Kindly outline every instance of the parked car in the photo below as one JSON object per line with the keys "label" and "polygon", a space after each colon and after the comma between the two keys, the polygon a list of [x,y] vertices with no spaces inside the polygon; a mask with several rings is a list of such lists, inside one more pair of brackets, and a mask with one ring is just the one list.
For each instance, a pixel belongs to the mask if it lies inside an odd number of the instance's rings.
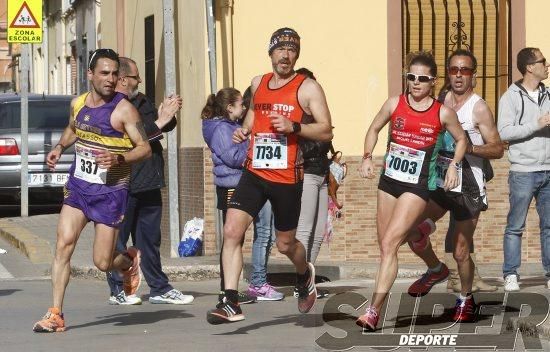
{"label": "parked car", "polygon": [[[59,203],[62,198],[63,186],[67,180],[70,166],[74,159],[74,151],[72,147],[65,151],[59,161],[54,172],[50,171],[46,163],[46,156],[58,142],[61,135],[69,120],[70,103],[73,96],[65,95],[44,95],[30,94],[28,99],[29,103],[28,114],[28,170],[29,204],[52,204]],[[0,94],[0,197],[3,204],[16,204],[20,203],[21,167],[21,97],[17,94]]]}

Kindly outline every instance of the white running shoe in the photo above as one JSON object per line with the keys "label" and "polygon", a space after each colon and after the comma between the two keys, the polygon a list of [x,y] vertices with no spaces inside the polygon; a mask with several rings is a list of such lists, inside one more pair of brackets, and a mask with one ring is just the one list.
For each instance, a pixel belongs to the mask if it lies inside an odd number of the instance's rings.
{"label": "white running shoe", "polygon": [[550,278],[547,282],[547,288],[550,289]]}
{"label": "white running shoe", "polygon": [[157,296],[149,297],[149,302],[153,304],[179,304],[177,305],[189,304],[194,301],[194,297],[191,295],[186,295],[177,289],[173,289],[162,295]]}
{"label": "white running shoe", "polygon": [[521,291],[517,280],[517,275],[513,274],[506,276],[504,284],[504,291],[509,292]]}
{"label": "white running shoe", "polygon": [[140,305],[143,303],[142,302],[141,298],[135,295],[129,295],[127,296],[124,291],[121,291],[118,295],[114,296],[110,296],[109,300],[109,304],[112,305]]}

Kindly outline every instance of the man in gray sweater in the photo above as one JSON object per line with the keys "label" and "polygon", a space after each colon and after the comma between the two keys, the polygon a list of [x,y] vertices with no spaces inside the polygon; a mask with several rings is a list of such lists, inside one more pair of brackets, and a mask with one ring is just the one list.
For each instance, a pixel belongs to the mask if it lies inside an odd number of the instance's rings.
{"label": "man in gray sweater", "polygon": [[540,235],[542,258],[542,263],[546,274],[547,286],[550,290],[550,127],[550,91],[540,82],[548,78],[548,63],[539,48],[528,48],[521,49],[517,56],[517,67],[524,78],[512,84],[499,101],[498,128],[502,141],[509,141],[509,159],[511,164],[509,176],[510,193],[509,197],[510,207],[503,241],[504,253],[503,273],[505,281],[504,291],[519,291],[517,271],[521,263],[521,242],[529,206],[534,196],[536,200],[536,207],[540,222]]}

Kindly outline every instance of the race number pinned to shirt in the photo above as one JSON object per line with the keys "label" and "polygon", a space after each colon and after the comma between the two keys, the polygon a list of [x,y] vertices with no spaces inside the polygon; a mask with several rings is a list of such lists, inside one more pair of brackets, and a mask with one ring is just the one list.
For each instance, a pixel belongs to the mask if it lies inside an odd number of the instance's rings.
{"label": "race number pinned to shirt", "polygon": [[267,133],[257,133],[254,137],[254,141],[252,167],[256,169],[287,169],[287,138],[285,134]]}
{"label": "race number pinned to shirt", "polygon": [[[438,154],[436,161],[436,187],[443,188],[444,183],[447,171],[452,163],[452,159],[443,156]],[[462,180],[462,166],[457,171],[459,182],[458,186],[449,191],[456,192],[461,192]]]}
{"label": "race number pinned to shirt", "polygon": [[103,150],[86,147],[80,144],[75,144],[76,158],[76,162],[74,174],[75,177],[81,179],[90,183],[99,184],[105,184],[107,176],[107,170],[100,168],[98,164],[96,164],[95,157]]}
{"label": "race number pinned to shirt", "polygon": [[397,144],[392,142],[390,145],[385,162],[385,175],[395,180],[413,184],[418,184],[420,174],[425,156],[425,152]]}

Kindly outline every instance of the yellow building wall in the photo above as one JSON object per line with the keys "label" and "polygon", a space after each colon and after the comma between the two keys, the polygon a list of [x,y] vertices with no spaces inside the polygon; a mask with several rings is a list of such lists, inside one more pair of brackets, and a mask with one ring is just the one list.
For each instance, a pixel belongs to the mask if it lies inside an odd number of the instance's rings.
{"label": "yellow building wall", "polygon": [[[183,98],[184,102],[179,121],[180,137],[179,147],[200,146],[204,144],[202,137],[201,128],[200,112],[205,102],[208,78],[205,7],[204,2],[192,0],[174,0],[175,12],[176,50],[176,90]],[[162,101],[165,94],[165,72],[163,22],[163,10],[162,1],[136,0],[124,0],[124,49],[117,47],[116,1],[104,2],[101,13],[102,47],[110,47],[135,60],[142,79],[139,89],[144,93],[145,87],[144,18],[154,14],[155,54],[155,94],[157,107]]]}
{"label": "yellow building wall", "polygon": [[[387,70],[387,2],[380,1],[348,0],[344,1],[322,0],[235,0],[233,21],[234,67],[234,82],[237,89],[245,91],[253,76],[271,71],[271,66],[267,51],[270,36],[279,27],[290,27],[296,30],[301,37],[301,53],[295,68],[306,67],[313,72],[324,89],[326,94],[334,126],[334,146],[348,155],[362,155],[364,136],[369,125],[388,95]],[[376,152],[383,153],[386,133],[381,132]]]}
{"label": "yellow building wall", "polygon": [[[548,20],[548,15],[550,12],[550,1],[546,0],[525,0],[525,12],[526,42],[526,47],[536,47],[540,48],[542,53],[550,60],[550,42],[548,39],[548,32],[544,27]],[[544,83],[549,86],[550,80],[548,78]],[[517,70],[517,68],[513,66],[513,70]],[[513,55],[517,55],[517,53],[512,53]]]}

